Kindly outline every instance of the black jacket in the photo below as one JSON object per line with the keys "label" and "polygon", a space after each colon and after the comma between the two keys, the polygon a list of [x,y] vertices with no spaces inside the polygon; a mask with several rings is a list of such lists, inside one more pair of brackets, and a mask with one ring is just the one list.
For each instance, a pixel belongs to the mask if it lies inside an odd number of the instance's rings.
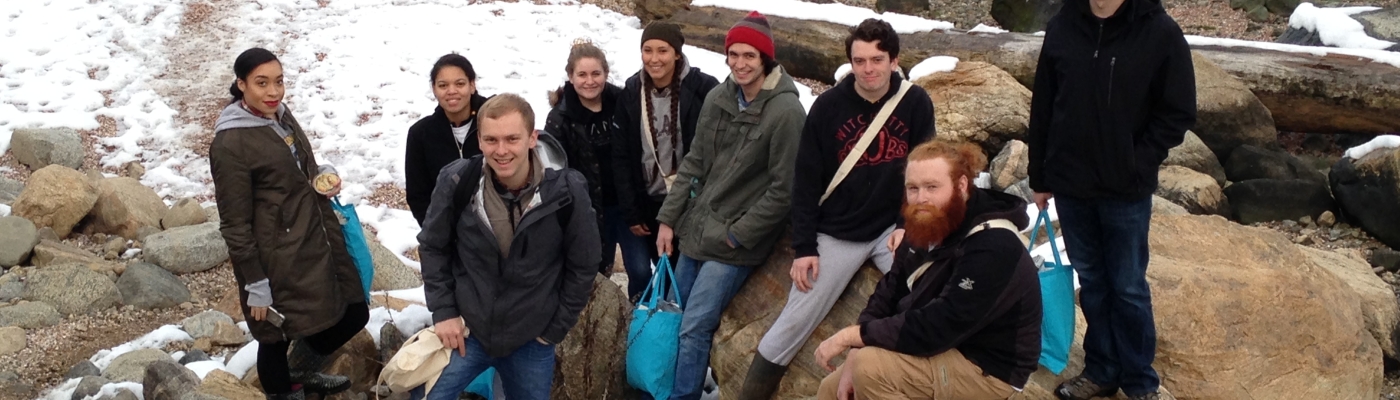
{"label": "black jacket", "polygon": [[595,210],[601,211],[603,207],[616,205],[617,200],[612,161],[612,141],[617,129],[617,101],[623,88],[607,83],[602,93],[602,111],[595,112],[583,106],[572,83],[566,83],[550,97],[552,108],[546,119],[545,131],[558,140],[566,153],[570,168],[581,172],[589,184],[589,191]]}
{"label": "black jacket", "polygon": [[495,235],[487,221],[480,196],[493,185],[478,184],[476,194],[454,221],[450,207],[460,179],[482,180],[484,176],[459,176],[469,163],[482,164],[482,156],[455,162],[444,168],[439,176],[423,228],[418,236],[427,305],[432,314],[434,323],[462,316],[471,335],[481,342],[490,357],[503,357],[539,336],[552,343],[562,342],[588,301],[601,256],[596,237],[598,231],[583,175],[568,169],[547,169],[534,198],[516,228],[508,254],[502,254]]}
{"label": "black jacket", "polygon": [[1172,147],[1179,145],[1196,120],[1195,80],[1191,52],[1180,28],[1163,9],[1158,0],[1127,0],[1111,18],[1099,19],[1091,13],[1087,0],[1067,0],[1060,12],[1049,21],[1035,76],[1028,137],[1030,186],[1033,190],[1084,198],[1139,198],[1155,192],[1158,169]]}
{"label": "black jacket", "polygon": [[[613,167],[618,205],[628,226],[653,223],[665,196],[653,197],[647,193],[642,169],[641,114],[642,70],[628,79],[618,99],[619,103],[618,124],[621,128],[615,131],[613,158]],[[679,82],[680,92],[679,118],[682,137],[683,149],[688,152],[695,134],[697,121],[705,98],[710,91],[719,84],[718,80],[694,67],[690,67]]]}
{"label": "black jacket", "polygon": [[914,147],[935,136],[934,106],[927,92],[917,85],[912,86],[894,110],[877,138],[873,141],[863,157],[823,204],[818,203],[846,156],[857,143],[872,119],[895,94],[903,78],[892,73],[889,91],[879,102],[871,103],[856,92],[853,73],[816,99],[809,112],[803,130],[792,192],[793,247],[796,257],[817,256],[817,234],[822,233],[846,241],[868,242],[875,239],[897,220],[904,195],[904,172],[906,156]]}
{"label": "black jacket", "polygon": [[[1023,228],[1029,223],[1023,200],[1005,193],[974,189],[969,200],[966,220],[942,245],[932,250],[911,249],[907,241],[897,250],[891,271],[882,278],[858,319],[864,344],[916,356],[933,356],[955,348],[986,373],[1018,388],[1023,387],[1031,373],[1036,370],[1040,352],[1042,307],[1037,268],[1017,235],[1005,229],[991,228],[966,236],[974,226],[995,219],[1006,219]],[[928,261],[934,263],[914,281],[912,291],[907,281],[911,274]]]}
{"label": "black jacket", "polygon": [[[421,226],[424,220],[439,172],[443,167],[456,160],[481,154],[476,136],[479,126],[474,122],[459,154],[449,121],[442,107],[437,107],[432,115],[422,118],[408,129],[405,159],[405,183],[406,199],[411,212]],[[487,98],[477,94],[473,94],[470,101],[472,110],[479,110]]]}

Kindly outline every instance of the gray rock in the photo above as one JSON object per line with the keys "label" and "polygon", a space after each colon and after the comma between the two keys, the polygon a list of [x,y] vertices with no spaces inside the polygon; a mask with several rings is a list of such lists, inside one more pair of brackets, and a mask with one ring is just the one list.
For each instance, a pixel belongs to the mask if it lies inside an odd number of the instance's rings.
{"label": "gray rock", "polygon": [[367,238],[375,268],[371,289],[376,291],[385,290],[396,290],[413,288],[424,285],[420,273],[407,266],[391,251],[384,247],[375,238]]}
{"label": "gray rock", "polygon": [[918,15],[922,12],[927,12],[930,8],[930,3],[926,0],[875,0],[876,9],[882,12],[886,11],[891,12],[909,15]]}
{"label": "gray rock", "polygon": [[121,293],[114,282],[103,274],[92,271],[88,267],[76,264],[63,264],[45,267],[30,274],[26,284],[23,297],[28,300],[49,303],[59,312],[66,315],[77,314],[87,314],[119,305],[121,301]]}
{"label": "gray rock", "polygon": [[10,395],[15,396],[6,398],[18,398],[23,395],[27,395],[35,389],[32,383],[21,381],[19,376],[14,371],[0,371],[0,395]]}
{"label": "gray rock", "polygon": [[51,165],[36,171],[30,175],[26,188],[14,202],[12,215],[24,217],[40,227],[52,227],[58,237],[67,237],[74,227],[87,216],[99,199],[97,187],[94,182],[82,173],[62,165]]}
{"label": "gray rock", "polygon": [[24,189],[25,185],[21,182],[2,177],[0,177],[0,204],[8,205],[12,205],[14,201]]}
{"label": "gray rock", "polygon": [[1227,180],[1225,170],[1215,154],[1194,132],[1188,131],[1182,144],[1171,149],[1162,166],[1180,166],[1209,175],[1216,180],[1217,185],[1223,186]]}
{"label": "gray rock", "polygon": [[108,400],[142,400],[137,395],[130,391],[125,389],[121,389],[117,394],[117,395]]}
{"label": "gray rock", "polygon": [[56,164],[75,169],[81,168],[84,160],[85,154],[80,135],[76,130],[67,128],[56,129],[16,129],[13,133],[10,152],[14,154],[16,160],[33,170],[37,170],[51,164]]}
{"label": "gray rock", "polygon": [[118,279],[116,283],[121,293],[123,304],[143,309],[170,308],[191,300],[190,292],[184,283],[172,273],[152,264],[141,262],[136,262],[128,265],[125,271]]}
{"label": "gray rock", "polygon": [[23,294],[24,284],[22,281],[9,281],[5,282],[0,282],[0,302],[4,302],[6,303],[14,299],[21,298]]}
{"label": "gray rock", "polygon": [[1152,201],[1152,211],[1153,215],[1191,215],[1183,206],[1174,203],[1160,196],[1154,195]]}
{"label": "gray rock", "polygon": [[134,178],[138,180],[143,177],[146,171],[145,167],[141,163],[140,161],[131,161],[122,165],[122,176]]}
{"label": "gray rock", "polygon": [[182,365],[186,365],[190,363],[210,360],[210,357],[203,350],[197,349],[190,349],[178,362]]}
{"label": "gray rock", "polygon": [[154,190],[141,184],[138,179],[127,177],[103,178],[97,182],[99,198],[89,215],[88,226],[97,232],[120,236],[133,239],[137,237],[137,230],[143,226],[159,226],[161,216],[168,208]]}
{"label": "gray rock", "polygon": [[1336,218],[1335,214],[1331,211],[1326,211],[1319,216],[1317,220],[1318,225],[1326,227],[1330,227],[1336,224]]}
{"label": "gray rock", "polygon": [[991,162],[990,169],[992,188],[996,190],[1003,190],[1028,177],[1027,169],[1029,162],[1027,145],[1023,142],[1018,140],[1010,140]]}
{"label": "gray rock", "polygon": [[89,360],[83,360],[76,364],[64,375],[64,380],[68,379],[81,378],[91,376],[101,376],[101,370],[93,363]]}
{"label": "gray rock", "polygon": [[93,396],[98,394],[103,386],[112,382],[108,379],[104,378],[101,376],[87,376],[82,379],[73,393],[71,399],[76,400],[81,400],[89,396]]}
{"label": "gray rock", "polygon": [[147,226],[144,226],[137,229],[137,240],[144,242],[150,235],[156,234],[161,232],[162,230],[159,228]]}
{"label": "gray rock", "polygon": [[28,344],[26,333],[24,329],[17,327],[0,327],[0,356],[4,356],[16,353],[26,348]]}
{"label": "gray rock", "polygon": [[231,325],[234,324],[232,318],[221,312],[212,310],[208,310],[185,319],[181,324],[183,329],[195,339],[211,337],[215,336],[220,322],[224,322]]}
{"label": "gray rock", "polygon": [[179,274],[203,271],[213,268],[229,258],[228,249],[217,224],[206,223],[172,229],[145,237],[143,253],[145,259],[174,273]]}
{"label": "gray rock", "polygon": [[48,226],[39,228],[38,233],[41,240],[48,240],[57,241],[61,240],[61,239],[54,230],[54,229]]}
{"label": "gray rock", "polygon": [[1383,268],[1384,270],[1394,272],[1400,269],[1400,252],[1386,248],[1379,248],[1372,251],[1371,255],[1367,258],[1370,266]]}
{"label": "gray rock", "polygon": [[179,400],[183,394],[197,391],[200,380],[195,373],[182,365],[168,359],[151,363],[145,368],[143,381],[143,399],[148,400]]}
{"label": "gray rock", "polygon": [[156,349],[140,349],[118,356],[103,372],[103,377],[115,382],[142,382],[145,376],[146,367],[152,363],[160,361],[172,361],[171,357],[163,351]]}
{"label": "gray rock", "polygon": [[178,201],[167,210],[165,212],[161,220],[161,225],[163,229],[169,229],[186,226],[201,224],[208,221],[208,216],[198,202],[191,198],[183,198]]}
{"label": "gray rock", "polygon": [[1229,180],[1237,183],[1257,179],[1269,179],[1284,180],[1299,179],[1308,181],[1324,187],[1328,185],[1328,177],[1321,172],[1311,167],[1297,157],[1280,150],[1271,150],[1249,145],[1241,145],[1231,152],[1225,166],[1225,172]]}
{"label": "gray rock", "polygon": [[127,239],[120,237],[113,237],[107,241],[107,242],[104,246],[104,258],[110,260],[115,259],[121,255],[126,249]]}
{"label": "gray rock", "polygon": [[96,255],[82,248],[59,241],[44,239],[34,247],[32,262],[35,266],[44,267],[65,264],[80,264],[97,271],[108,271],[117,269],[118,264],[104,260]]}
{"label": "gray rock", "polygon": [[0,217],[0,268],[8,268],[26,262],[31,254],[33,249],[39,242],[38,230],[32,222],[24,218],[13,216]]}
{"label": "gray rock", "polygon": [[9,306],[0,307],[0,326],[15,326],[27,329],[37,329],[57,325],[61,320],[62,316],[52,305],[45,303],[32,301]]}
{"label": "gray rock", "polygon": [[207,220],[207,222],[217,224],[221,221],[220,215],[218,210],[216,206],[205,207],[204,210]]}
{"label": "gray rock", "polygon": [[382,360],[390,360],[398,351],[402,347],[406,340],[404,334],[396,327],[394,323],[386,323],[381,327],[380,336],[380,340],[379,344],[380,356]]}
{"label": "gray rock", "polygon": [[1229,202],[1234,219],[1245,224],[1296,219],[1311,215],[1317,215],[1334,207],[1334,202],[1325,185],[1320,186],[1313,182],[1297,179],[1289,180],[1267,179],[1256,179],[1233,184],[1223,191]]}
{"label": "gray rock", "polygon": [[[1400,8],[1391,8],[1360,13],[1352,15],[1352,18],[1361,23],[1367,35],[1371,37],[1396,43],[1400,43]],[[1400,45],[1394,45],[1386,49],[1389,51],[1400,51]]]}

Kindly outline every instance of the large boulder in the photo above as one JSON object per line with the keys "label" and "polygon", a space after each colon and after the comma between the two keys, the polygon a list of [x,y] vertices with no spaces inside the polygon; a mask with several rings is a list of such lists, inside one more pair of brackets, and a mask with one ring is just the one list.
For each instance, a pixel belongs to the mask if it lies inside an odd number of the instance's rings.
{"label": "large boulder", "polygon": [[0,177],[0,204],[7,205],[12,205],[19,195],[23,190],[25,186],[22,182],[3,177]]}
{"label": "large boulder", "polygon": [[1361,303],[1361,310],[1367,329],[1380,345],[1386,357],[1400,360],[1400,336],[1396,333],[1400,325],[1400,302],[1397,302],[1396,295],[1390,286],[1373,272],[1371,267],[1357,249],[1350,249],[1329,251],[1306,247],[1302,247],[1306,255],[1316,264],[1324,268],[1341,280],[1358,295]]}
{"label": "large boulder", "polygon": [[993,0],[991,3],[990,14],[1000,27],[1014,32],[1029,33],[1044,31],[1049,20],[1057,13],[1063,4],[1064,0]]}
{"label": "large boulder", "polygon": [[1028,129],[1031,91],[1018,83],[1012,75],[991,64],[973,61],[958,62],[954,71],[936,73],[919,79],[914,82],[927,91],[935,105],[935,121],[940,138],[955,138],[977,143],[986,151],[995,152],[1010,140],[1023,140]]}
{"label": "large boulder", "polygon": [[13,215],[26,218],[39,227],[51,227],[59,237],[66,237],[75,225],[83,219],[93,207],[98,198],[97,189],[84,174],[73,169],[58,165],[52,165],[38,170],[31,174],[28,184],[13,204]]}
{"label": "large boulder", "polygon": [[[784,238],[764,265],[755,268],[723,314],[720,325],[715,334],[716,340],[711,352],[711,366],[720,385],[721,398],[737,398],[758,343],[782,310],[792,283],[789,273],[793,257],[788,238]],[[813,396],[827,372],[817,364],[813,355],[820,342],[840,329],[855,323],[857,317],[866,304],[881,273],[868,263],[857,274],[791,363],[774,399],[801,399]]]}
{"label": "large boulder", "polygon": [[1344,157],[1335,163],[1330,172],[1331,189],[1344,218],[1392,248],[1400,249],[1400,149],[1386,149],[1373,151],[1359,159]]}
{"label": "large boulder", "polygon": [[1246,224],[1271,221],[1296,220],[1305,217],[1316,217],[1333,208],[1333,200],[1326,186],[1320,186],[1310,181],[1298,179],[1285,180],[1275,179],[1256,179],[1247,181],[1234,183],[1223,191],[1231,206],[1233,219]]}
{"label": "large boulder", "polygon": [[423,286],[423,281],[420,273],[404,264],[394,253],[386,248],[374,238],[367,238],[375,269],[371,289],[375,291],[408,289]]}
{"label": "large boulder", "polygon": [[1215,179],[1218,185],[1223,187],[1228,179],[1223,166],[1215,155],[1194,132],[1187,131],[1183,143],[1170,150],[1168,156],[1163,162],[1163,166],[1182,166],[1208,175]]}
{"label": "large boulder", "polygon": [[176,228],[150,235],[144,241],[143,255],[146,260],[177,274],[181,274],[204,271],[214,267],[229,259],[228,249],[217,224],[210,223]]}
{"label": "large boulder", "polygon": [[0,268],[8,268],[28,261],[34,247],[39,241],[38,231],[34,224],[25,218],[12,216],[0,217]]}
{"label": "large boulder", "polygon": [[1165,166],[1158,173],[1158,187],[1155,194],[1183,207],[1192,214],[1210,214],[1224,216],[1230,216],[1230,205],[1216,181],[1208,175],[1180,166]]}
{"label": "large boulder", "polygon": [[1013,140],[1008,142],[1002,150],[992,159],[990,166],[992,189],[1005,191],[1019,182],[1028,178],[1029,150],[1027,145],[1019,140]]}
{"label": "large boulder", "polygon": [[16,160],[34,170],[41,169],[52,164],[60,165],[73,169],[81,168],[85,157],[85,153],[79,133],[75,130],[68,128],[56,129],[16,129],[13,133],[10,152],[14,154]]}
{"label": "large boulder", "polygon": [[1216,65],[1200,54],[1193,51],[1192,56],[1197,94],[1197,121],[1193,130],[1206,145],[1214,152],[1218,159],[1225,159],[1235,147],[1245,144],[1268,148],[1277,148],[1277,134],[1272,114],[1245,84]]}
{"label": "large boulder", "polygon": [[[1363,303],[1349,285],[1324,266],[1328,262],[1275,232],[1233,224],[1217,217],[1193,216],[1154,217],[1150,241],[1152,258],[1148,271],[1158,335],[1155,368],[1162,377],[1162,387],[1180,399],[1299,398],[1368,399],[1378,395],[1382,384],[1382,353],[1363,314]],[[1076,331],[1067,368],[1058,377],[1042,367],[1032,375],[1025,389],[1011,399],[1055,400],[1049,390],[1083,370],[1082,340],[1086,326],[1081,313],[1076,322]]]}
{"label": "large boulder", "polygon": [[204,210],[194,198],[182,198],[165,211],[160,221],[160,227],[164,229],[170,229],[180,227],[200,224],[208,222],[208,217]]}
{"label": "large boulder", "polygon": [[234,324],[232,318],[221,312],[213,310],[208,310],[184,319],[181,323],[182,329],[194,339],[214,337],[217,334],[218,326],[222,324]]}
{"label": "large boulder", "polygon": [[31,301],[9,306],[0,306],[0,326],[14,326],[26,329],[37,329],[57,325],[61,320],[62,316],[52,305],[41,302]]}
{"label": "large boulder", "polygon": [[96,272],[105,272],[109,271],[118,272],[124,268],[121,264],[107,261],[84,249],[59,241],[47,239],[42,239],[34,248],[32,262],[35,266],[44,267],[63,264],[81,264]]}
{"label": "large boulder", "polygon": [[1160,196],[1154,195],[1152,199],[1152,215],[1191,215],[1183,206],[1174,203]]}
{"label": "large boulder", "polygon": [[200,384],[200,379],[194,372],[182,365],[172,361],[167,356],[166,360],[150,363],[145,369],[142,382],[143,386],[143,400],[181,400],[182,395],[195,392]]}
{"label": "large boulder", "polygon": [[178,306],[182,303],[190,301],[190,292],[184,283],[177,277],[168,271],[152,264],[141,262],[129,264],[116,283],[118,288],[122,295],[122,303],[142,309],[170,308]]}
{"label": "large boulder", "polygon": [[1301,179],[1323,186],[1327,185],[1327,178],[1324,174],[1293,155],[1279,150],[1271,150],[1250,145],[1242,145],[1233,150],[1230,154],[1225,164],[1225,173],[1232,182],[1239,182],[1256,179],[1278,179],[1282,180]]}
{"label": "large boulder", "polygon": [[588,304],[579,316],[578,322],[556,349],[557,362],[551,399],[577,400],[615,398],[623,393],[625,386],[625,354],[626,340],[630,318],[629,302],[623,289],[598,273],[594,279],[592,293]]}
{"label": "large boulder", "polygon": [[104,274],[92,271],[86,266],[78,264],[60,264],[39,269],[30,274],[25,287],[23,297],[28,300],[49,303],[60,313],[67,315],[78,314],[88,314],[121,304],[121,294],[115,283]]}
{"label": "large boulder", "polygon": [[155,362],[173,362],[172,358],[162,350],[148,348],[131,351],[116,357],[103,371],[102,377],[115,382],[144,382],[146,367]]}
{"label": "large boulder", "polygon": [[159,227],[166,207],[160,197],[151,189],[141,184],[137,179],[128,177],[104,178],[97,183],[100,198],[90,212],[92,226],[96,232],[117,235],[130,239],[138,239],[137,230],[142,227]]}

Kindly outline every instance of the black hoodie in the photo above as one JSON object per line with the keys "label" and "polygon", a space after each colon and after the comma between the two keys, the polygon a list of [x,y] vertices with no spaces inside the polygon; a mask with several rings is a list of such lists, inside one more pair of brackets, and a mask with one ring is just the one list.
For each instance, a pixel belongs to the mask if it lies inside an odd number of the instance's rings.
{"label": "black hoodie", "polygon": [[[974,188],[969,198],[965,221],[942,245],[932,250],[912,249],[907,241],[897,249],[892,269],[880,281],[858,319],[863,344],[916,356],[933,356],[955,348],[985,373],[1021,389],[1037,366],[1040,353],[1042,307],[1037,268],[1017,235],[1005,229],[989,228],[967,236],[974,226],[996,219],[1006,219],[1023,228],[1029,225],[1025,202],[1013,195]],[[928,261],[933,263],[909,288],[908,278]]]}
{"label": "black hoodie", "polygon": [[[440,170],[451,162],[481,154],[476,136],[480,125],[473,123],[459,154],[449,121],[443,108],[438,106],[432,115],[423,118],[410,127],[408,132],[405,159],[405,172],[406,200],[413,215],[420,225],[423,223]],[[472,94],[470,101],[473,114],[468,121],[474,121],[476,112],[488,99],[478,94]]]}
{"label": "black hoodie", "polygon": [[[618,99],[618,121],[620,128],[616,132],[613,142],[613,170],[618,204],[628,226],[655,224],[657,214],[665,197],[648,195],[646,181],[643,175],[643,148],[641,140],[641,97],[642,79],[650,79],[643,70],[626,79],[625,86]],[[683,71],[677,73],[672,85],[679,85],[679,121],[683,151],[688,152],[694,137],[701,108],[708,93],[719,84],[717,79],[684,61]]]}
{"label": "black hoodie", "polygon": [[872,119],[895,93],[903,79],[897,74],[891,74],[890,88],[884,97],[873,103],[860,96],[855,89],[855,74],[850,74],[830,90],[818,97],[810,109],[803,129],[794,177],[791,217],[793,225],[792,245],[797,257],[818,256],[817,234],[821,233],[846,241],[866,242],[876,239],[897,220],[904,195],[903,191],[905,160],[909,151],[935,136],[934,106],[927,92],[917,85],[911,87],[893,111],[876,140],[872,142],[866,153],[826,201],[819,206],[820,199],[846,156],[859,140]]}
{"label": "black hoodie", "polygon": [[1083,198],[1137,199],[1155,192],[1157,185],[1157,171],[1170,149],[1182,143],[1185,132],[1193,127],[1196,119],[1195,83],[1191,52],[1180,28],[1163,9],[1158,0],[1126,0],[1114,15],[1104,20],[1093,15],[1087,0],[1067,0],[1058,14],[1049,21],[1035,77],[1028,138],[1030,186],[1033,190]]}

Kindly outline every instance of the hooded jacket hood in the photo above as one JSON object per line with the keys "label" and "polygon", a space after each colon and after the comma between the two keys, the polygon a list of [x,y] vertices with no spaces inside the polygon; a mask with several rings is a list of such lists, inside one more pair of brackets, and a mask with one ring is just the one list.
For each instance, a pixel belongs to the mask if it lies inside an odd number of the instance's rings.
{"label": "hooded jacket hood", "polygon": [[242,107],[239,101],[236,101],[223,108],[215,124],[215,132],[231,129],[263,127],[275,127],[279,125],[278,121],[281,120],[287,111],[285,104],[279,104],[276,112],[278,119],[275,120],[257,116]]}

